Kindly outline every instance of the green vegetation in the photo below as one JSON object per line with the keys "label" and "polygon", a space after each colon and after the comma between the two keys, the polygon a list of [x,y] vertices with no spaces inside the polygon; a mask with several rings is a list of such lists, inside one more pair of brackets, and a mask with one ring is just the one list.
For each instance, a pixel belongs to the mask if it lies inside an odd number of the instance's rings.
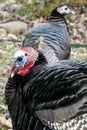
{"label": "green vegetation", "polygon": [[56,0],[49,0],[49,2],[46,1],[48,0],[43,0],[38,3],[35,2],[35,0],[31,0],[33,1],[32,4],[27,3],[27,0],[16,0],[16,3],[20,3],[25,7],[17,12],[21,15],[25,15],[26,13],[29,17],[30,18],[32,19],[36,17],[37,18],[42,16],[43,17],[47,17],[49,13],[52,9],[58,5],[64,4],[65,3],[70,6],[73,7],[77,6],[75,7],[81,7],[85,5],[86,7],[87,5],[87,0],[69,0],[69,2],[68,3],[63,0],[58,0],[60,1]]}
{"label": "green vegetation", "polygon": [[[6,106],[5,107],[4,94],[4,90],[2,89],[0,89],[0,114],[3,113],[4,113]],[[1,123],[0,124],[0,130],[8,130],[8,127],[4,125]]]}
{"label": "green vegetation", "polygon": [[0,130],[8,130],[10,128],[6,126],[1,124],[0,122]]}
{"label": "green vegetation", "polygon": [[51,9],[52,11],[53,7],[54,9],[57,3],[55,0],[49,4],[44,2],[41,2],[37,4],[34,2],[31,4],[27,4],[25,0],[21,1],[23,0],[16,0],[17,3],[20,3],[24,5],[24,6],[25,7],[17,12],[21,15],[28,15],[30,19],[31,17],[32,19],[36,17],[37,18],[42,16],[43,17],[47,17],[49,12],[50,12]]}
{"label": "green vegetation", "polygon": [[77,7],[87,6],[87,0],[69,0],[68,6],[69,5],[72,7],[76,6]]}
{"label": "green vegetation", "polygon": [[7,1],[5,0],[0,0],[0,3]]}
{"label": "green vegetation", "polygon": [[[9,68],[12,57],[15,51],[17,50],[18,46],[17,41],[16,43],[9,41],[2,41],[4,42],[0,42],[0,67],[1,65],[0,69],[0,73],[1,71],[0,76],[0,83],[3,83],[1,84],[0,85],[3,87],[1,88],[0,89],[0,113],[1,115],[6,112],[7,107],[6,106],[4,96],[4,87],[6,82],[6,78],[8,78],[8,73],[7,72]],[[8,130],[9,128],[5,125],[3,125],[0,121],[0,130]]]}

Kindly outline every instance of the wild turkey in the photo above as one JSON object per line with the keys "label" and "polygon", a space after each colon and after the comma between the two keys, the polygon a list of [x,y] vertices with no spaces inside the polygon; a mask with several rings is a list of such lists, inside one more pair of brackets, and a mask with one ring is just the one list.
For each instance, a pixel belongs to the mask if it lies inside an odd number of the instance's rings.
{"label": "wild turkey", "polygon": [[68,28],[66,21],[64,17],[65,15],[70,13],[73,12],[72,10],[65,5],[59,7],[57,7],[53,10],[52,11],[50,14],[48,18],[48,23],[40,23],[35,26],[28,31],[26,35],[23,42],[22,47],[30,46],[34,48],[36,48],[42,52],[45,56],[48,62],[48,63],[52,63],[53,61],[53,63],[59,60],[65,59],[69,59],[70,57],[71,46],[70,39],[69,35]]}
{"label": "wild turkey", "polygon": [[10,75],[12,76],[14,71],[14,76],[9,78],[5,89],[5,97],[11,117],[12,120],[13,130],[71,130],[86,130],[87,120],[84,116],[83,114],[87,113],[87,64],[85,61],[73,60],[62,60],[56,64],[55,65],[46,63],[46,60],[42,54],[34,49],[30,47],[20,49],[15,53],[13,63],[10,71]]}

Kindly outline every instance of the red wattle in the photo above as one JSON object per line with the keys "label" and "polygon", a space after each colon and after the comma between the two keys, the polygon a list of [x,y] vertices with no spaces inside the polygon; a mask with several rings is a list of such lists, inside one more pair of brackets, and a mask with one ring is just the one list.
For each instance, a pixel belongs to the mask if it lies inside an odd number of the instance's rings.
{"label": "red wattle", "polygon": [[33,61],[29,61],[24,67],[20,69],[17,73],[18,74],[22,76],[24,76],[30,71],[28,70],[34,66],[34,62]]}

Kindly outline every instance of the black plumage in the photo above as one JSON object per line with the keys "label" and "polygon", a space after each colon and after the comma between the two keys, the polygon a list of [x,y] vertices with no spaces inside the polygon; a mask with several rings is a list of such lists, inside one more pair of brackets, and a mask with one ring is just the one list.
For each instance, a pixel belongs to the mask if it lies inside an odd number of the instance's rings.
{"label": "black plumage", "polygon": [[[87,63],[83,61],[75,60],[67,60],[61,61],[54,65],[49,65],[44,62],[43,64],[39,64],[39,60],[42,60],[38,58],[38,59],[35,64],[34,67],[31,68],[29,73],[23,77],[17,74],[14,75],[14,77],[9,79],[6,85],[5,92],[5,96],[9,111],[12,119],[13,129],[14,130],[42,130],[57,129],[61,128],[61,130],[66,130],[66,129],[74,127],[75,125],[73,122],[71,126],[64,125],[66,126],[60,125],[63,121],[67,121],[84,114],[87,113]],[[81,125],[84,125],[83,129],[85,129],[85,119],[83,123],[83,124],[80,121],[78,129]],[[77,128],[74,130],[78,130]]]}

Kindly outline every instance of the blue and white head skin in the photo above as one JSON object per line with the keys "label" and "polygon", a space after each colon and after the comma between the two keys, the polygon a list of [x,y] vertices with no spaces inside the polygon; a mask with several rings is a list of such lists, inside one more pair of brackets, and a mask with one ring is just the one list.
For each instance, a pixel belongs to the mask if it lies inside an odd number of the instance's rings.
{"label": "blue and white head skin", "polygon": [[66,5],[62,5],[62,6],[57,7],[57,12],[62,15],[62,14],[65,15],[70,14],[70,13],[74,14],[74,11],[71,9]]}
{"label": "blue and white head skin", "polygon": [[16,67],[22,67],[22,69],[27,61],[27,58],[24,51],[20,50],[18,51],[14,54],[13,60],[13,64],[14,63]]}

